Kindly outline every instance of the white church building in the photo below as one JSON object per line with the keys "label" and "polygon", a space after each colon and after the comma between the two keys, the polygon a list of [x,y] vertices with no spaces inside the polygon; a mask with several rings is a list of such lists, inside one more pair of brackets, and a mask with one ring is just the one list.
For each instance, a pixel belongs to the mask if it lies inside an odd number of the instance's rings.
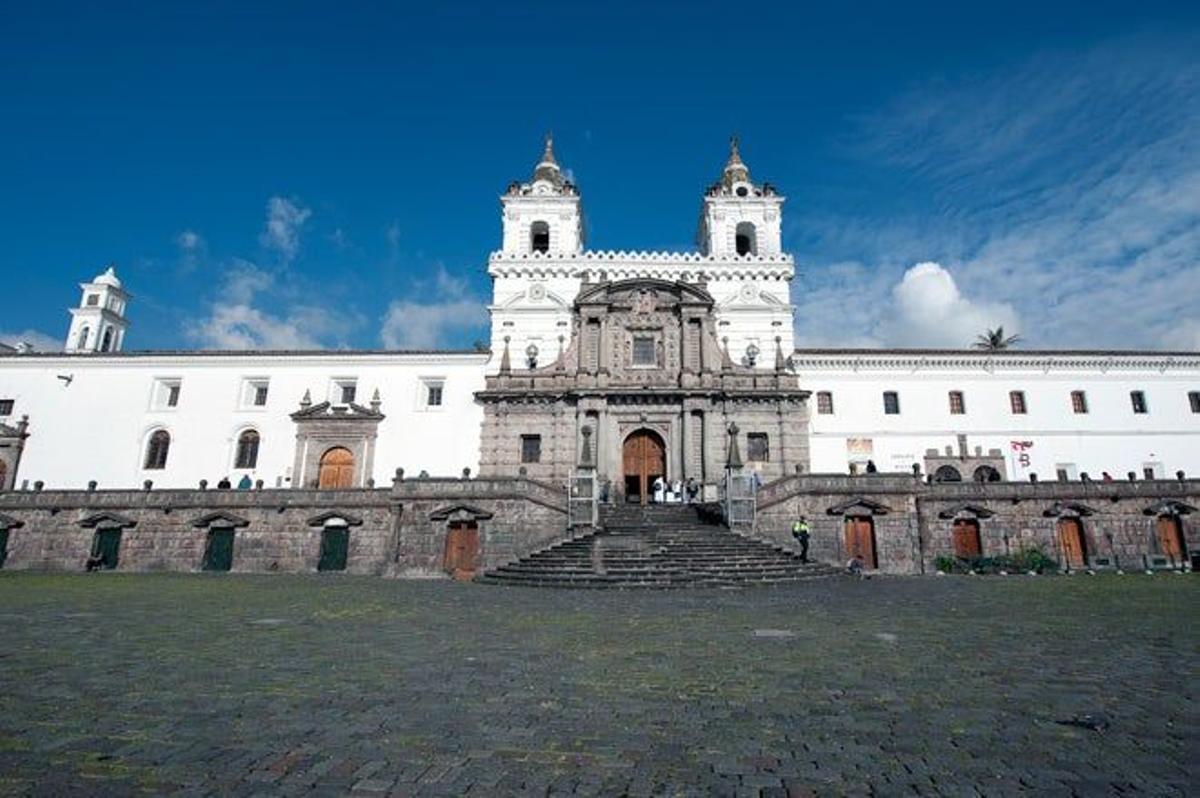
{"label": "white church building", "polygon": [[[735,146],[718,182],[702,196],[696,251],[687,252],[592,251],[585,248],[580,193],[564,176],[548,143],[530,181],[513,183],[501,197],[502,245],[485,260],[492,282],[490,351],[161,351],[128,347],[128,318],[137,301],[111,268],[82,285],[61,352],[0,351],[0,489],[102,487],[195,488],[201,480],[283,487],[386,485],[398,467],[410,475],[453,476],[480,472],[486,429],[481,394],[496,375],[547,374],[581,350],[580,292],[631,281],[695,287],[711,304],[712,329],[703,328],[727,371],[751,380],[788,378],[792,397],[803,394],[802,409],[774,420],[770,435],[807,438],[807,447],[788,446],[788,467],[815,473],[912,471],[914,465],[942,479],[1060,480],[1165,477],[1200,474],[1200,352],[795,349],[791,291],[796,265],[780,244],[784,198],[769,184],[754,183]],[[633,339],[597,338],[598,349],[629,344],[632,366],[652,375],[665,341],[634,335]],[[769,466],[785,449],[751,428],[743,444],[749,467],[778,475]],[[533,465],[551,441],[516,435],[486,445],[512,448],[512,462]],[[670,453],[692,443],[682,437],[664,442],[668,481],[687,459]]]}

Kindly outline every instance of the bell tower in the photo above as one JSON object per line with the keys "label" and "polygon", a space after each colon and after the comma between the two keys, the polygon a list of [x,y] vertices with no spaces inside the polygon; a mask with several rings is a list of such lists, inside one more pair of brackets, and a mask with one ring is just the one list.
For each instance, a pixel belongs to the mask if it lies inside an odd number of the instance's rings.
{"label": "bell tower", "polygon": [[781,255],[781,210],[784,200],[769,183],[756,184],[752,182],[749,170],[740,157],[738,138],[734,135],[730,142],[730,154],[719,181],[707,190],[704,198],[697,238],[697,244],[702,254],[723,258],[765,256]]}
{"label": "bell tower", "polygon": [[546,256],[578,254],[582,250],[583,234],[579,193],[575,185],[565,178],[555,158],[552,137],[547,135],[543,154],[534,171],[532,179],[529,183],[512,182],[501,199],[503,214],[503,253],[510,255],[539,254]]}
{"label": "bell tower", "polygon": [[121,350],[128,321],[125,317],[126,304],[130,297],[123,289],[121,281],[116,275],[114,266],[110,265],[105,271],[89,282],[80,284],[82,291],[79,307],[70,309],[72,319],[63,350],[68,353],[117,352]]}

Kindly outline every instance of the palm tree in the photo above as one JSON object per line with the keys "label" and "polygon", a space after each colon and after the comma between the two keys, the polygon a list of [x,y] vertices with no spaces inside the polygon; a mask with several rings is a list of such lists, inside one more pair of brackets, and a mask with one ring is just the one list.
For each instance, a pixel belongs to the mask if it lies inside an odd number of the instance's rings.
{"label": "palm tree", "polygon": [[974,348],[989,351],[997,351],[1007,349],[1021,340],[1020,335],[1005,336],[1003,325],[993,329],[987,328],[984,334],[978,335],[973,345]]}

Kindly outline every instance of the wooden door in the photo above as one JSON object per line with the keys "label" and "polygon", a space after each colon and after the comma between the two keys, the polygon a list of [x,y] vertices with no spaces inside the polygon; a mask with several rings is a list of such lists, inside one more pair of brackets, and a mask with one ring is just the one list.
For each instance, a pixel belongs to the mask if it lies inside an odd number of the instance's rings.
{"label": "wooden door", "polygon": [[653,485],[658,478],[666,479],[666,467],[665,446],[660,436],[649,430],[637,430],[626,439],[623,446],[623,470],[626,500],[647,504],[653,493]]}
{"label": "wooden door", "polygon": [[318,571],[344,571],[347,565],[349,529],[344,527],[327,527],[322,530],[320,555],[318,565]]}
{"label": "wooden door", "polygon": [[342,447],[336,447],[328,450],[322,455],[319,468],[318,487],[327,489],[348,488],[353,486],[355,466],[353,454],[347,449]]}
{"label": "wooden door", "polygon": [[1081,521],[1074,517],[1059,518],[1057,527],[1058,531],[1059,546],[1064,566],[1069,569],[1082,569],[1086,567],[1087,549]]}
{"label": "wooden door", "polygon": [[856,557],[861,559],[865,568],[874,569],[878,567],[876,558],[873,519],[865,517],[849,517],[845,519],[845,556],[848,561]]}
{"label": "wooden door", "polygon": [[468,581],[474,578],[478,566],[479,548],[479,533],[477,524],[473,522],[452,522],[449,527],[446,538],[443,568],[458,581]]}
{"label": "wooden door", "polygon": [[230,571],[232,566],[235,531],[230,528],[216,528],[209,529],[202,566],[202,570],[225,572]]}
{"label": "wooden door", "polygon": [[93,546],[93,556],[99,561],[99,568],[106,570],[112,570],[117,568],[119,560],[119,552],[122,533],[122,529],[99,529],[94,533]]}
{"label": "wooden door", "polygon": [[1163,515],[1156,518],[1156,529],[1159,548],[1162,555],[1171,559],[1172,563],[1181,563],[1185,561],[1186,554],[1181,527],[1180,520],[1177,516]]}
{"label": "wooden door", "polygon": [[959,519],[953,523],[953,540],[955,556],[966,559],[981,557],[982,553],[981,537],[978,522],[970,519]]}

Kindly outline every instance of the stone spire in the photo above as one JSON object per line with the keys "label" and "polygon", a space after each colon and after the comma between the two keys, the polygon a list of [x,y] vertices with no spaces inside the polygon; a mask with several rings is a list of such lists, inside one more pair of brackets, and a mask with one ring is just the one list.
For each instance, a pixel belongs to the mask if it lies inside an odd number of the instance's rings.
{"label": "stone spire", "polygon": [[553,151],[553,134],[547,133],[545,140],[545,148],[540,160],[534,170],[534,181],[545,181],[557,186],[562,186],[564,180]]}
{"label": "stone spire", "polygon": [[738,182],[750,182],[749,170],[740,157],[738,136],[734,135],[730,137],[730,154],[723,172],[722,181],[727,188]]}

